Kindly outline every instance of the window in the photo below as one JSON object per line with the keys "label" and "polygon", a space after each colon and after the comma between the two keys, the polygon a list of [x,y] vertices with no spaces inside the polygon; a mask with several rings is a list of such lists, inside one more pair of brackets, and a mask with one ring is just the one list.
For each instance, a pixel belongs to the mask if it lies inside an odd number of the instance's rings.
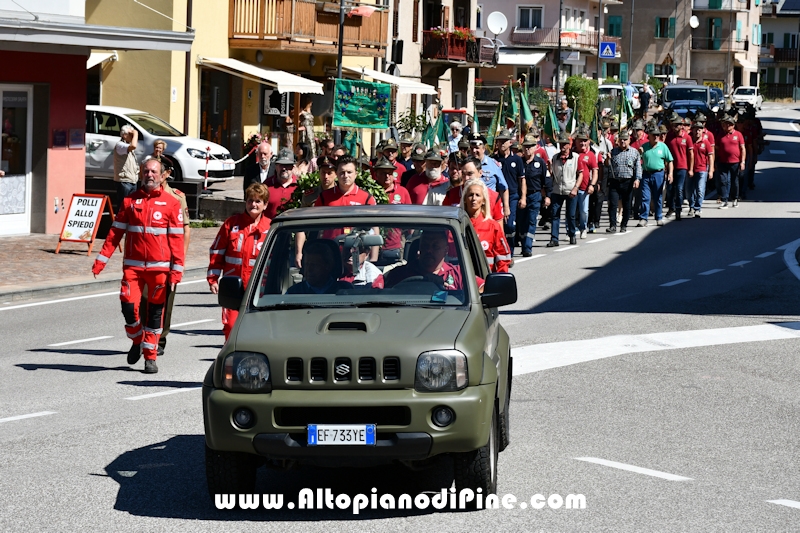
{"label": "window", "polygon": [[613,37],[622,37],[622,16],[608,16],[608,24],[607,35]]}
{"label": "window", "polygon": [[769,45],[774,44],[774,33],[770,32],[766,33],[764,33],[762,37],[764,41],[762,41],[765,45]]}
{"label": "window", "polygon": [[578,23],[578,28],[582,30],[586,28],[583,27],[585,26],[587,21],[586,18],[586,12],[582,10],[583,11],[580,11]]}
{"label": "window", "polygon": [[604,77],[609,78],[615,78],[619,79],[620,73],[620,63],[604,63],[605,67],[604,68],[605,72]]}
{"label": "window", "polygon": [[519,66],[515,68],[515,78],[519,79],[522,74],[526,74],[528,81],[528,86],[532,88],[540,86],[540,71],[539,67],[535,66]]}
{"label": "window", "polygon": [[[797,44],[797,34],[793,33],[784,33],[784,37],[783,48],[796,48]],[[770,35],[772,34],[767,34]]]}
{"label": "window", "polygon": [[543,9],[542,7],[520,6],[518,9],[518,22],[517,27],[521,29],[527,29],[542,28]]}
{"label": "window", "polygon": [[655,38],[675,38],[675,18],[666,18],[656,17],[655,22]]}
{"label": "window", "polygon": [[654,64],[650,63],[647,63],[645,67],[645,72],[647,76],[654,76]]}
{"label": "window", "polygon": [[469,23],[466,19],[466,11],[464,7],[456,7],[455,26],[458,27],[468,27]]}
{"label": "window", "polygon": [[480,4],[477,6],[476,15],[476,29],[481,29],[483,28],[482,23],[482,14],[483,6],[484,5]]}

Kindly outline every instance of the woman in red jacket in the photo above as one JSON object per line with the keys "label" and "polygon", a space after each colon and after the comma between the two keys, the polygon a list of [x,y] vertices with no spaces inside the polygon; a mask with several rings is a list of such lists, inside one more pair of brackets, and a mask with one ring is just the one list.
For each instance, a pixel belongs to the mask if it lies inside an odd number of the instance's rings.
{"label": "woman in red jacket", "polygon": [[500,224],[491,217],[488,189],[482,179],[472,179],[465,184],[461,202],[461,206],[469,216],[479,238],[492,272],[508,272],[511,261],[511,253]]}
{"label": "woman in red jacket", "polygon": [[[221,276],[240,276],[246,287],[257,258],[263,244],[270,225],[270,219],[262,215],[268,203],[269,191],[265,185],[255,182],[245,190],[246,212],[229,217],[220,229],[210,249],[210,260],[207,278],[212,294],[218,294],[218,281]],[[222,309],[223,332],[227,341],[238,314],[236,310]]]}

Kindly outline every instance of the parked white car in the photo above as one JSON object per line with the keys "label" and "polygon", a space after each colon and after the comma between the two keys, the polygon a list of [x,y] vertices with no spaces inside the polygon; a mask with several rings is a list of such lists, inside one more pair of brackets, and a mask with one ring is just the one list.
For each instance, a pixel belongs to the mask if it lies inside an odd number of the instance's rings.
{"label": "parked white car", "polygon": [[120,137],[120,128],[128,123],[138,131],[138,145],[135,151],[137,161],[142,162],[146,156],[152,154],[154,141],[158,139],[164,140],[167,146],[164,153],[171,161],[174,167],[173,178],[177,181],[197,182],[205,179],[206,155],[210,151],[208,166],[209,181],[219,181],[233,176],[235,164],[227,148],[214,143],[185,135],[165,121],[147,112],[126,108],[106,106],[86,106],[86,176],[113,177],[113,150]]}
{"label": "parked white car", "polygon": [[735,89],[731,96],[732,104],[735,105],[738,103],[748,103],[754,106],[757,110],[761,110],[763,102],[762,96],[758,87],[748,86],[740,86]]}

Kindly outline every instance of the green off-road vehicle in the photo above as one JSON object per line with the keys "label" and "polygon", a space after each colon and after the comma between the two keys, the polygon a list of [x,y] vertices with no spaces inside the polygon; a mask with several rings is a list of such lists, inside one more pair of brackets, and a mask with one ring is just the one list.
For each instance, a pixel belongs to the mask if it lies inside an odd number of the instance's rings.
{"label": "green off-road vehicle", "polygon": [[509,443],[509,402],[512,377],[509,336],[499,322],[497,308],[516,302],[517,288],[513,274],[490,272],[480,241],[465,213],[456,207],[390,206],[319,207],[293,210],[276,217],[246,288],[239,277],[222,277],[219,288],[219,304],[240,314],[227,342],[206,375],[202,386],[208,487],[211,494],[254,492],[256,469],[263,464],[287,468],[296,463],[324,466],[361,467],[397,462],[415,468],[444,453],[453,456],[456,490],[481,488],[484,495],[496,492],[498,455]]}

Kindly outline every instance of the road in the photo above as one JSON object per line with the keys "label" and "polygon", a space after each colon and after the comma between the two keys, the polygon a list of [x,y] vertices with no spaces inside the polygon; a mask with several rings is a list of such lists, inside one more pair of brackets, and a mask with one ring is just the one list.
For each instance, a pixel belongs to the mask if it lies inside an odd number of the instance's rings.
{"label": "road", "polygon": [[[206,494],[199,382],[222,343],[219,309],[203,280],[190,280],[179,288],[166,356],[159,360],[160,373],[148,376],[124,363],[128,347],[116,293],[0,307],[0,331],[5,348],[0,356],[0,528],[4,531],[315,531],[740,531],[788,531],[800,524],[799,425],[800,281],[784,266],[783,247],[800,238],[800,141],[795,125],[800,113],[786,106],[768,105],[762,115],[770,140],[756,177],[757,189],[737,209],[719,210],[711,199],[702,218],[631,230],[623,235],[596,234],[574,246],[545,249],[546,236],[540,237],[532,259],[519,260],[513,270],[520,289],[519,303],[502,310],[502,320],[513,341],[516,373],[511,403],[512,445],[500,455],[498,492],[528,502],[533,495],[585,495],[585,509],[500,509],[463,513],[429,510],[364,511],[356,517],[348,510],[217,510]],[[412,473],[396,467],[358,471],[307,469],[259,472],[258,491],[294,495],[302,488],[327,487],[340,494],[437,491],[452,481],[445,460],[429,471]]]}

